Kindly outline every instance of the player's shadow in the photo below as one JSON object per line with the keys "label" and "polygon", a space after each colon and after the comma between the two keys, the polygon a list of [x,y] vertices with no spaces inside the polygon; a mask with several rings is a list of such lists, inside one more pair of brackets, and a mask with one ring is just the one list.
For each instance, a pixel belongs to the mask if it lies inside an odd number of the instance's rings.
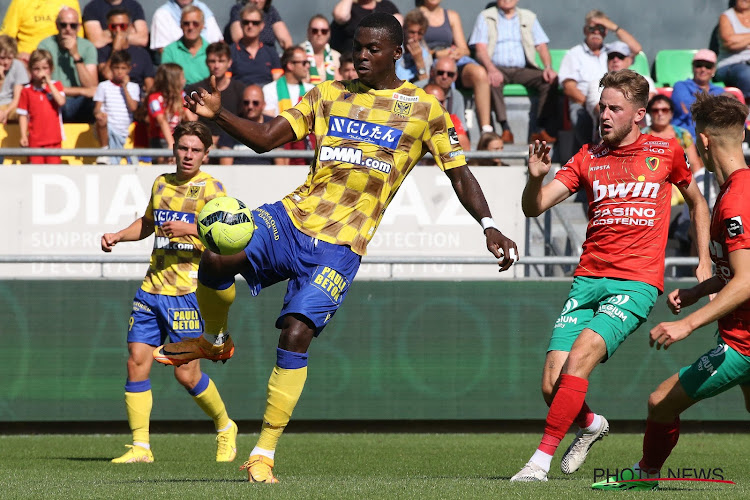
{"label": "player's shadow", "polygon": [[163,483],[236,483],[248,483],[247,479],[240,478],[234,479],[208,478],[197,478],[193,479],[187,478],[180,479],[174,478],[176,479],[137,479],[113,482],[113,484],[120,484],[139,483],[137,484],[150,483],[156,484]]}
{"label": "player's shadow", "polygon": [[112,458],[100,457],[45,457],[45,459],[52,460],[61,460],[79,462],[110,462]]}

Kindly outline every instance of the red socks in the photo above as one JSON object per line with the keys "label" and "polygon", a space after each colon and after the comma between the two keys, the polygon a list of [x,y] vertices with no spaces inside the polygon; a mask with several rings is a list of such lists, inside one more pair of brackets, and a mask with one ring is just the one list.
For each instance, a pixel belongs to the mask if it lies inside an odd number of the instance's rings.
{"label": "red socks", "polygon": [[591,411],[586,402],[584,401],[581,409],[574,421],[580,428],[586,428],[590,426],[593,422],[595,415],[595,413]]}
{"label": "red socks", "polygon": [[666,460],[677,443],[679,438],[679,428],[680,420],[678,416],[672,423],[661,423],[650,420],[647,420],[643,444],[643,457],[638,466],[645,472],[658,472],[662,467]]}
{"label": "red socks", "polygon": [[554,454],[560,442],[574,421],[583,411],[588,384],[586,379],[566,374],[561,374],[559,387],[551,405],[546,420],[545,432],[538,449],[549,456]]}

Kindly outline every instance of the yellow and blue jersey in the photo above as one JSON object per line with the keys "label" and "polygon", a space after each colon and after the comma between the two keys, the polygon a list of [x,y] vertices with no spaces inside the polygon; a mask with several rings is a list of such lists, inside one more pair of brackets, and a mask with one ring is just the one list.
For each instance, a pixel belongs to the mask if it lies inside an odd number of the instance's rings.
{"label": "yellow and blue jersey", "polygon": [[206,203],[216,197],[226,196],[223,184],[205,172],[200,172],[188,181],[179,182],[175,173],[163,174],[156,179],[152,187],[151,198],[145,214],[146,218],[154,221],[155,231],[154,248],[151,255],[150,265],[141,287],[143,291],[153,294],[173,296],[181,296],[195,292],[197,285],[197,271],[204,246],[196,236],[168,237],[162,227],[164,222],[176,220],[194,224],[198,215]]}
{"label": "yellow and blue jersey", "polygon": [[333,244],[348,245],[356,254],[364,255],[385,210],[407,175],[427,151],[431,152],[442,171],[465,165],[465,159],[454,127],[449,116],[434,97],[408,82],[395,89],[377,90],[368,87],[358,80],[324,82],[309,91],[298,104],[280,115],[289,121],[298,140],[312,133],[316,135],[316,154],[305,182],[282,201],[294,225],[305,234]]}

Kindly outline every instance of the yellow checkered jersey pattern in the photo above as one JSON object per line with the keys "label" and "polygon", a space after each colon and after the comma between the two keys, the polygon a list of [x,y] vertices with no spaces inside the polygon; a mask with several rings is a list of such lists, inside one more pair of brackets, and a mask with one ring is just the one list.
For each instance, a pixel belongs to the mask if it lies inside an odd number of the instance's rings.
{"label": "yellow checkered jersey pattern", "polygon": [[450,117],[434,97],[408,82],[395,89],[377,90],[368,87],[357,80],[324,82],[309,91],[297,105],[281,114],[292,126],[295,136],[300,139],[313,132],[316,138],[316,154],[305,183],[282,200],[295,226],[304,233],[330,243],[350,246],[354,252],[364,255],[384,212],[406,176],[427,151],[431,152],[442,171],[465,165],[465,159]]}
{"label": "yellow checkered jersey pattern", "polygon": [[165,222],[175,220],[196,224],[199,213],[207,202],[216,197],[227,196],[221,182],[204,172],[200,172],[188,181],[178,181],[175,173],[163,174],[156,179],[152,187],[151,197],[145,216],[154,221],[155,229],[154,247],[151,256],[149,268],[141,287],[145,292],[162,295],[179,296],[195,292],[197,285],[197,272],[201,255],[205,248],[196,236],[168,237],[162,226]]}

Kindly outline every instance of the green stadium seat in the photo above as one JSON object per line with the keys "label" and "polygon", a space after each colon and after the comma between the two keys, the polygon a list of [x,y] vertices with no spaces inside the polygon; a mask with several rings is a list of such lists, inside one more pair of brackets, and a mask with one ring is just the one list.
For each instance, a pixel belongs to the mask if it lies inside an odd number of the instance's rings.
{"label": "green stadium seat", "polygon": [[[504,87],[503,92],[504,96],[528,96],[529,94],[524,86],[519,84],[509,84]],[[560,66],[561,61],[565,54],[567,53],[568,49],[549,49],[552,64],[552,68],[556,71],[558,71]],[[538,53],[536,55],[536,62],[541,68],[542,62]]]}
{"label": "green stadium seat", "polygon": [[628,68],[632,70],[643,76],[650,77],[650,68],[649,63],[647,57],[643,51],[640,51],[634,58],[634,63]]}
{"label": "green stadium seat", "polygon": [[692,78],[692,60],[697,50],[691,49],[680,50],[670,49],[657,52],[655,60],[655,79],[657,87],[669,87],[673,86],[675,82]]}

